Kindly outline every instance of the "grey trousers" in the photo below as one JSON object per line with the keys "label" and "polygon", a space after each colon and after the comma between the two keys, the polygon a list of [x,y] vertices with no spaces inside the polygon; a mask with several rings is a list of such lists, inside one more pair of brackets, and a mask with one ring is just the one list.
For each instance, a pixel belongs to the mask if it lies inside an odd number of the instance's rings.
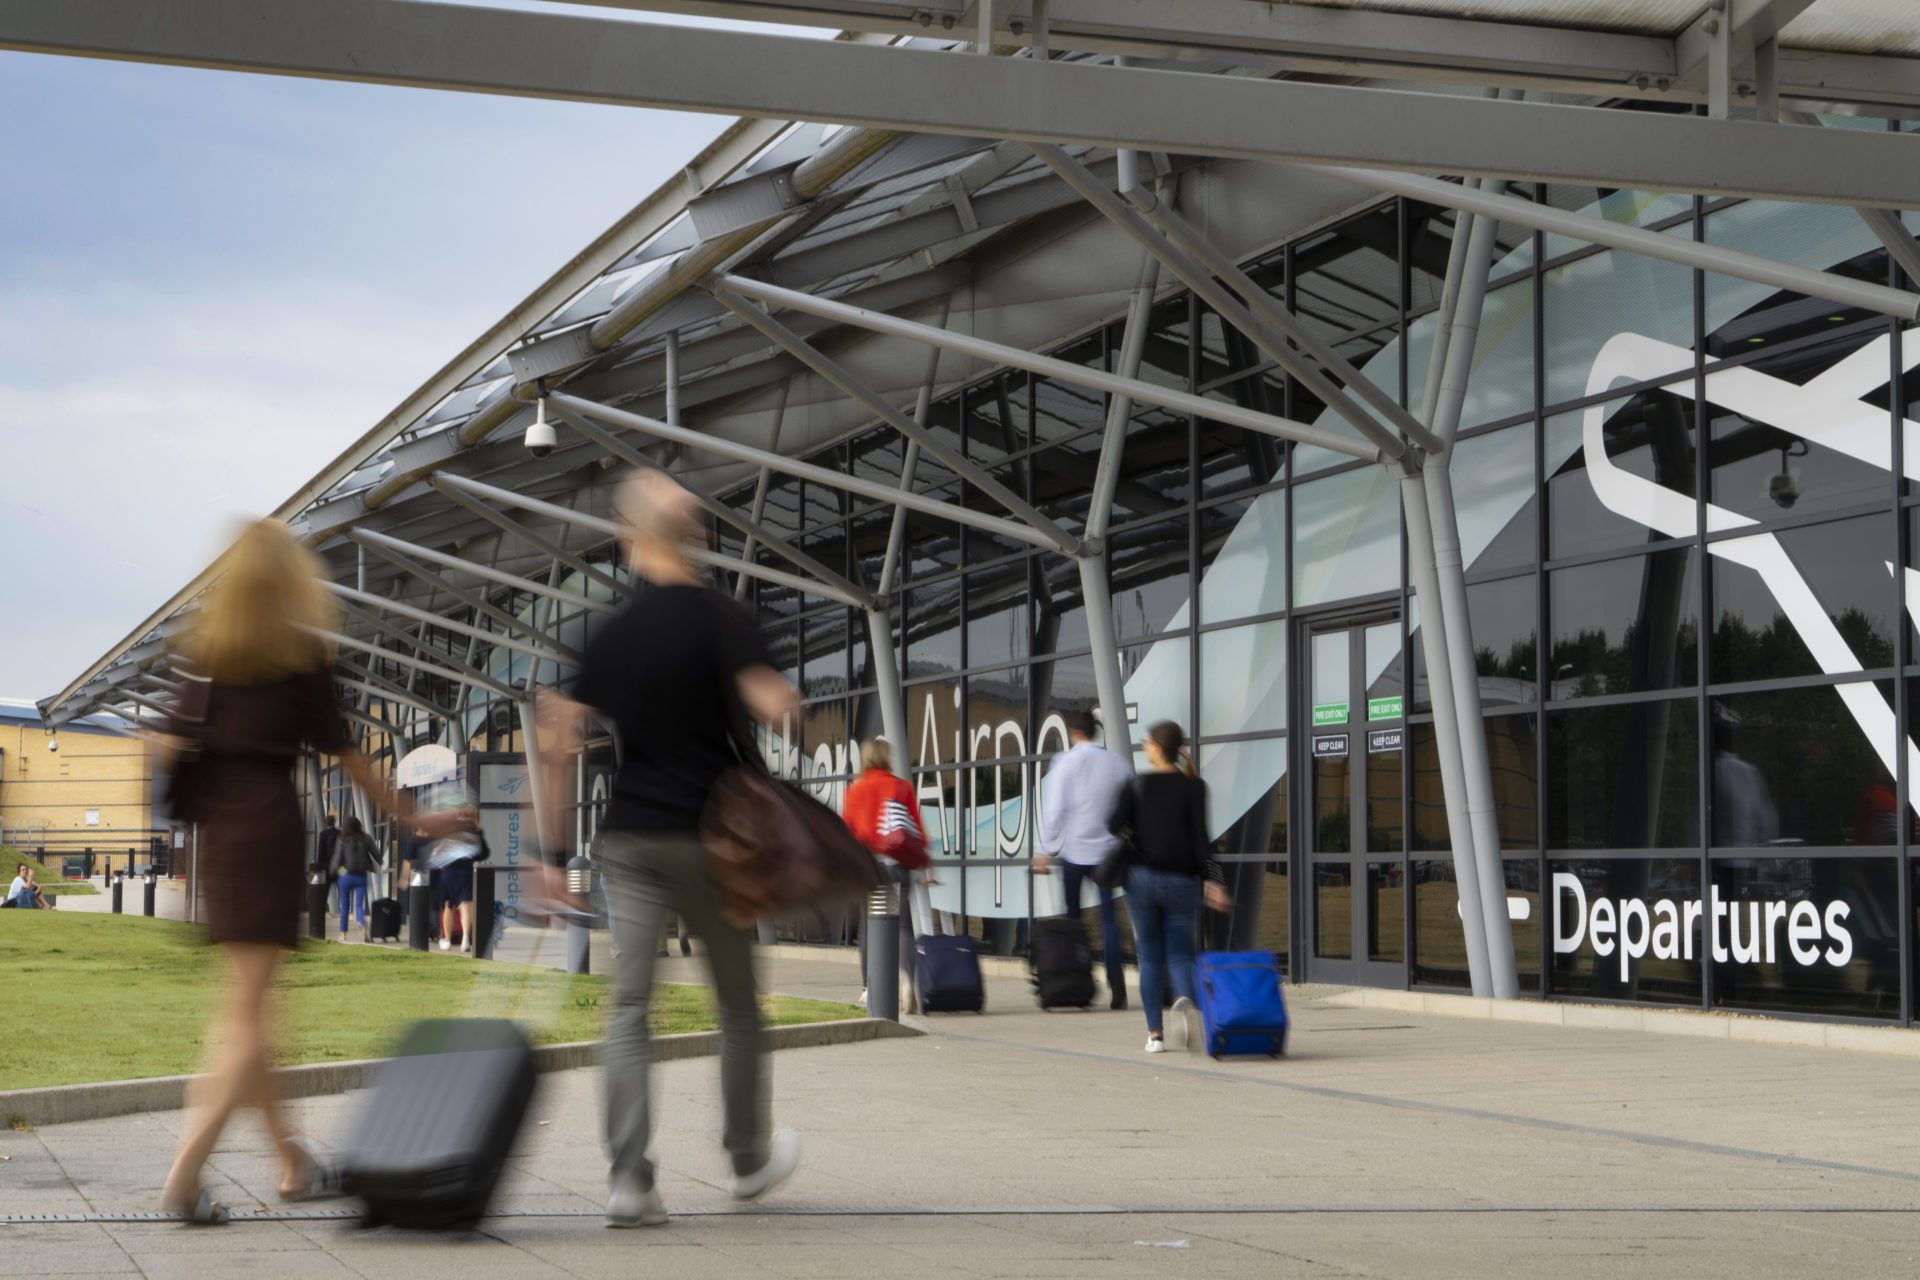
{"label": "grey trousers", "polygon": [[648,1079],[650,998],[657,942],[666,923],[677,914],[704,943],[716,995],[722,1041],[721,1070],[723,1141],[737,1174],[751,1174],[766,1163],[770,1121],[766,1074],[761,1057],[761,1024],[749,933],[723,921],[704,849],[690,833],[603,833],[600,856],[609,909],[618,936],[627,940],[615,962],[614,1007],[608,1024],[604,1055],[606,1134],[613,1176],[636,1175],[642,1187],[652,1187],[655,1169],[647,1153],[651,1129]]}

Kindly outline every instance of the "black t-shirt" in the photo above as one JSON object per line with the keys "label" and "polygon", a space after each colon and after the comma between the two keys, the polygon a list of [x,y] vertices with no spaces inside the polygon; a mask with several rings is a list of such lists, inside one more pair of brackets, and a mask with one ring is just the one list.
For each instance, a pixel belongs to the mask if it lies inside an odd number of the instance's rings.
{"label": "black t-shirt", "polygon": [[649,586],[589,643],[571,696],[612,717],[619,728],[623,758],[604,826],[625,831],[695,831],[714,779],[739,759],[734,743],[748,726],[735,681],[743,670],[772,663],[760,634],[732,601],[702,585]]}

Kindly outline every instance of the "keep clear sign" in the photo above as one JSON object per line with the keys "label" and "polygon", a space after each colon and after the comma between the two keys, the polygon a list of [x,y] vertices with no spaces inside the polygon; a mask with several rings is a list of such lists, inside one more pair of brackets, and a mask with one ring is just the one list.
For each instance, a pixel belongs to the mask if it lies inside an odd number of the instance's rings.
{"label": "keep clear sign", "polygon": [[1367,735],[1367,749],[1370,754],[1389,752],[1402,749],[1404,740],[1404,729],[1370,730]]}
{"label": "keep clear sign", "polygon": [[1349,753],[1349,736],[1345,734],[1315,736],[1312,741],[1313,755],[1314,759],[1335,758],[1345,758]]}

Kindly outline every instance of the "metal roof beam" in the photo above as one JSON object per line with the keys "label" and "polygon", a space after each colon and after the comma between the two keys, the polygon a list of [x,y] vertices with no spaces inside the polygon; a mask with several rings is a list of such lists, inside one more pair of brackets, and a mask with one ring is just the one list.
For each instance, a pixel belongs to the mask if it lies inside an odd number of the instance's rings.
{"label": "metal roof beam", "polygon": [[[1263,161],[1341,165],[1813,202],[1920,208],[1920,137],[1896,133],[1817,133],[1748,121],[1690,117],[1024,58],[976,57],[937,51],[398,0],[344,0],[261,9],[256,0],[12,0],[0,14],[0,48],[350,81],[843,124],[884,129],[1197,154]],[[631,313],[625,306],[595,325],[597,342],[611,342]]]}
{"label": "metal roof beam", "polygon": [[356,528],[346,534],[350,539],[373,550],[384,548],[412,557],[433,562],[495,584],[525,591],[593,612],[610,615],[619,612],[618,606],[528,578],[502,571],[447,552],[432,549],[373,530]]}
{"label": "metal roof beam", "polygon": [[398,551],[368,542],[367,549],[404,572],[433,587],[445,592],[456,601],[499,624],[519,632],[530,641],[549,648],[554,652],[577,664],[583,655],[550,634],[494,605],[483,597],[456,586],[443,576],[428,569]]}
{"label": "metal roof beam", "polygon": [[721,437],[667,424],[644,416],[555,392],[549,401],[586,416],[647,435],[821,484],[883,503],[895,505],[1049,550],[1054,546],[1043,533],[1025,524],[887,484],[863,479]]}
{"label": "metal roof beam", "polygon": [[[621,527],[613,521],[449,473],[441,473],[432,482],[436,488],[464,491],[468,496],[513,506],[616,538],[623,536]],[[868,607],[864,593],[857,595],[831,583],[792,574],[764,565],[739,561],[733,557],[687,547],[684,554],[695,563],[744,574],[856,607]]]}
{"label": "metal roof beam", "polygon": [[959,451],[946,446],[939,439],[881,397],[842,366],[762,310],[723,291],[716,294],[724,306],[797,359],[832,386],[889,425],[1013,515],[1046,535],[1058,551],[1069,556],[1081,554],[1081,542]]}
{"label": "metal roof beam", "polygon": [[876,332],[944,348],[995,364],[1003,364],[1105,393],[1128,396],[1135,401],[1376,462],[1381,452],[1367,441],[1195,395],[1101,371],[994,342],[731,275],[717,282],[716,287],[739,296],[822,316]]}
{"label": "metal roof beam", "polygon": [[539,552],[569,566],[589,580],[606,587],[622,598],[632,598],[636,593],[634,586],[610,575],[604,566],[593,565],[581,556],[451,484],[443,483],[448,477],[446,472],[428,478],[426,482],[432,489],[507,533],[519,539]]}
{"label": "metal roof beam", "polygon": [[482,686],[501,696],[517,699],[525,695],[474,670],[447,659],[441,659],[431,648],[417,644],[405,631],[356,610],[351,616],[370,625],[377,625],[382,631],[415,647],[417,656],[408,656],[374,643],[342,633],[319,628],[302,628],[334,645],[354,649],[414,671],[434,675],[443,675]]}
{"label": "metal roof beam", "polygon": [[[1644,255],[1689,267],[1739,278],[1908,321],[1920,320],[1920,294],[1820,271],[1793,266],[1746,253],[1563,210],[1547,205],[1418,175],[1327,166],[1317,168],[1330,175],[1378,190]],[[1763,125],[1784,133],[1796,126]],[[1840,131],[1819,131],[1832,138]]]}
{"label": "metal roof beam", "polygon": [[343,600],[392,613],[432,626],[438,626],[473,638],[485,643],[513,650],[538,659],[577,666],[578,659],[545,646],[517,640],[505,633],[462,622],[399,602],[328,581],[322,585]]}
{"label": "metal roof beam", "polygon": [[[675,477],[714,518],[729,524],[744,535],[748,552],[756,543],[846,594],[863,601],[860,607],[871,608],[877,602],[873,594],[793,545],[784,538],[717,498],[687,484],[682,479]],[[556,415],[582,435],[593,441],[610,454],[637,467],[662,471],[666,470],[624,441],[586,418],[568,409],[555,407]]]}

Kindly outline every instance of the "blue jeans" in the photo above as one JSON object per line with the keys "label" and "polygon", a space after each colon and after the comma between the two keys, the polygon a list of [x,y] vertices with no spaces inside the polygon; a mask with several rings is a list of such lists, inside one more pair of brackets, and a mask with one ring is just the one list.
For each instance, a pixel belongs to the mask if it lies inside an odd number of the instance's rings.
{"label": "blue jeans", "polygon": [[[1124,970],[1124,957],[1121,945],[1113,890],[1095,885],[1098,894],[1102,947],[1110,995],[1116,1001],[1124,1005],[1127,992]],[[1081,907],[1083,883],[1089,883],[1093,867],[1061,860],[1059,864],[1063,875],[1063,886],[1067,917],[1078,919]]]}
{"label": "blue jeans", "polygon": [[368,877],[365,873],[358,874],[342,872],[337,879],[338,898],[340,912],[340,931],[343,936],[347,933],[351,907],[357,906],[357,920],[363,927],[367,920],[367,899]]}
{"label": "blue jeans", "polygon": [[1133,924],[1143,1006],[1149,1032],[1162,1032],[1160,994],[1163,984],[1169,982],[1176,998],[1193,996],[1193,949],[1194,925],[1200,892],[1199,882],[1192,877],[1135,866],[1130,870],[1127,884],[1130,916]]}

